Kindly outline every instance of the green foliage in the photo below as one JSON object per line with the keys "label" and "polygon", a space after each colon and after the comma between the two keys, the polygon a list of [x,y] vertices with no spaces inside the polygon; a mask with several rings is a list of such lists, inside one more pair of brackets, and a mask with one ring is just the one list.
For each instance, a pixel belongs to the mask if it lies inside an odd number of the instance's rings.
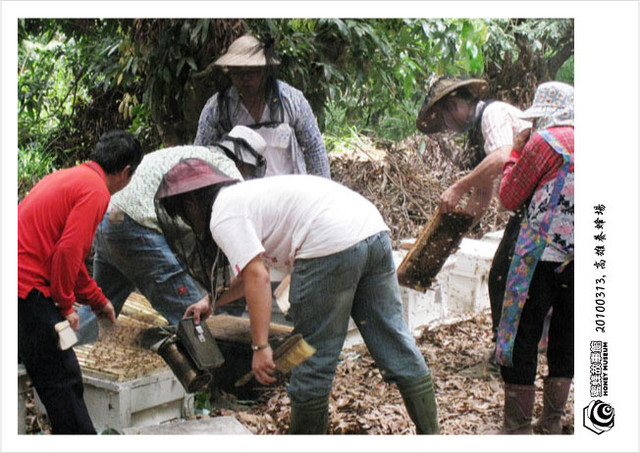
{"label": "green foliage", "polygon": [[471,19],[430,19],[412,20],[390,19],[270,19],[248,21],[249,28],[258,36],[271,35],[276,41],[276,46],[282,58],[281,73],[283,78],[302,90],[309,99],[319,119],[321,128],[330,134],[338,135],[346,128],[354,126],[361,130],[375,133],[390,139],[401,139],[415,131],[415,116],[422,101],[428,80],[432,75],[453,74],[481,75],[484,64],[482,48],[486,34],[486,26],[482,21]]}
{"label": "green foliage", "polygon": [[88,100],[87,87],[80,83],[81,75],[72,70],[79,65],[80,55],[78,43],[72,38],[68,39],[59,34],[46,34],[39,36],[28,36],[20,41],[18,55],[20,67],[18,73],[18,132],[19,136],[18,167],[19,184],[26,185],[52,171],[56,165],[65,165],[64,154],[60,154],[58,144],[68,130],[77,106]]}
{"label": "green foliage", "polygon": [[[431,79],[443,75],[496,77],[515,68],[514,62],[526,52],[536,59],[555,59],[552,77],[573,83],[573,59],[564,54],[569,34],[572,39],[573,24],[571,20],[539,19],[329,19],[28,19],[19,22],[19,129],[20,171],[40,175],[50,169],[79,159],[74,147],[86,146],[90,139],[68,140],[90,128],[93,120],[102,125],[123,125],[145,142],[157,143],[158,129],[168,126],[175,128],[186,122],[185,110],[190,106],[189,87],[193,74],[198,74],[198,83],[210,82],[207,67],[235,37],[244,32],[273,37],[276,49],[281,56],[280,77],[305,93],[329,142],[352,138],[357,133],[398,140],[415,133],[415,119]],[[84,107],[96,106],[83,123],[77,120]],[[180,138],[189,137],[187,128],[177,134]]]}
{"label": "green foliage", "polygon": [[567,83],[573,86],[574,82],[574,57],[570,57],[560,68],[556,74],[555,79],[559,81]]}

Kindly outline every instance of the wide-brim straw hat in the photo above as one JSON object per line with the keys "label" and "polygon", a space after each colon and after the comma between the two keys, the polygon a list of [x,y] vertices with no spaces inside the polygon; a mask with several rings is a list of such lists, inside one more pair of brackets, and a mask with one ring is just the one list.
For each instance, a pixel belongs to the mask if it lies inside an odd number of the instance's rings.
{"label": "wide-brim straw hat", "polygon": [[453,93],[460,88],[465,87],[476,98],[481,99],[485,97],[488,86],[486,80],[473,78],[467,79],[460,79],[448,76],[442,76],[432,83],[426,96],[416,121],[416,126],[422,132],[427,134],[443,131],[446,127],[437,113],[433,108],[438,101]]}
{"label": "wide-brim straw hat", "polygon": [[274,56],[269,61],[265,52],[265,45],[252,35],[244,35],[232,42],[225,54],[218,58],[214,63],[215,66],[232,67],[257,67],[273,65],[280,65],[279,59]]}

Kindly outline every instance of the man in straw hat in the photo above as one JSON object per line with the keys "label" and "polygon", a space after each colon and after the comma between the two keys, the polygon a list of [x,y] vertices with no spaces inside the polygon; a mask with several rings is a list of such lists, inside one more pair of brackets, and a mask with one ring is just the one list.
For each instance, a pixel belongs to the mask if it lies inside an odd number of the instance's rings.
{"label": "man in straw hat", "polygon": [[[449,130],[459,134],[467,133],[466,151],[469,155],[468,160],[471,171],[441,194],[440,208],[443,213],[456,209],[463,196],[470,194],[467,202],[462,210],[474,215],[478,221],[488,207],[494,192],[494,183],[499,176],[512,148],[515,136],[522,131],[531,128],[531,123],[520,118],[521,111],[507,103],[499,101],[484,101],[487,89],[487,82],[481,79],[462,79],[444,76],[433,81],[416,121],[417,127],[423,133],[430,134]],[[493,259],[488,282],[491,305],[494,337],[499,322],[505,285],[505,280],[518,231],[521,217],[517,212],[509,221]],[[493,354],[491,354],[488,365],[494,369]]]}
{"label": "man in straw hat", "polygon": [[[293,370],[288,390],[291,401],[290,433],[325,434],[328,428],[328,406],[334,375],[348,330],[349,318],[353,318],[385,381],[396,383],[418,433],[429,434],[439,433],[436,404],[431,374],[405,322],[388,229],[375,206],[355,192],[328,179],[309,175],[284,175],[236,183],[202,160],[190,159],[179,163],[166,174],[156,196],[159,220],[170,230],[172,219],[182,219],[191,226],[202,244],[201,248],[218,257],[209,259],[214,265],[213,276],[225,257],[237,279],[215,303],[216,307],[242,296],[246,297],[249,310],[253,353],[252,368],[259,383],[267,384],[275,383],[273,354],[268,339],[272,303],[269,268],[292,272],[290,291],[290,312],[295,331],[316,349],[316,353]],[[192,312],[210,313],[211,307],[199,302]]]}
{"label": "man in straw hat", "polygon": [[544,406],[537,428],[544,434],[561,434],[563,412],[569,393],[574,371],[574,274],[573,259],[574,237],[574,169],[573,86],[558,82],[546,82],[538,87],[532,106],[521,114],[523,118],[534,120],[534,131],[524,147],[515,146],[506,164],[499,189],[500,200],[507,209],[526,208],[507,278],[507,286],[498,333],[496,359],[501,365],[501,374],[505,383],[504,423],[503,432],[510,434],[528,434],[532,432],[531,423],[536,391],[534,386],[538,365],[538,343],[547,314],[552,307],[547,350],[548,375],[544,380]]}
{"label": "man in straw hat", "polygon": [[266,176],[282,174],[313,174],[329,178],[330,174],[327,153],[317,123],[310,106],[301,91],[276,78],[279,58],[275,55],[272,42],[263,43],[251,35],[243,35],[232,43],[225,54],[213,63],[228,75],[232,85],[215,94],[208,100],[202,111],[194,144],[207,146],[216,142],[236,125],[247,125],[262,136],[267,144],[264,153],[267,162]]}
{"label": "man in straw hat", "polygon": [[[237,126],[216,146],[209,147],[189,145],[166,148],[146,154],[129,186],[112,197],[108,211],[98,227],[95,244],[94,277],[114,306],[117,317],[131,292],[137,290],[147,298],[153,307],[172,325],[176,325],[183,317],[188,307],[200,300],[209,302],[210,295],[209,276],[199,272],[194,279],[184,268],[192,259],[193,252],[186,247],[179,248],[171,247],[173,239],[165,237],[159,225],[155,210],[154,197],[163,175],[178,162],[187,158],[198,158],[218,167],[232,178],[243,179],[238,169],[254,168],[244,174],[249,176],[262,171],[256,158],[264,149],[264,140],[255,132],[243,126]],[[81,343],[93,342],[98,337],[98,321],[88,308],[80,312],[81,329],[78,336]],[[180,236],[184,236],[188,232],[182,230]]]}

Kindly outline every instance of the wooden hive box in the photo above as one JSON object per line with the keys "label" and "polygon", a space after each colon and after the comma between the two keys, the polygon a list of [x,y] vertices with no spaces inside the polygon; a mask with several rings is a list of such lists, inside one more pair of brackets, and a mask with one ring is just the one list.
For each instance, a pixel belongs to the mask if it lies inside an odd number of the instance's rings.
{"label": "wooden hive box", "polygon": [[460,212],[441,213],[439,208],[435,214],[421,231],[417,239],[399,266],[397,272],[398,280],[401,285],[423,292],[427,290],[451,253],[455,252],[465,234],[473,224],[473,216]]}

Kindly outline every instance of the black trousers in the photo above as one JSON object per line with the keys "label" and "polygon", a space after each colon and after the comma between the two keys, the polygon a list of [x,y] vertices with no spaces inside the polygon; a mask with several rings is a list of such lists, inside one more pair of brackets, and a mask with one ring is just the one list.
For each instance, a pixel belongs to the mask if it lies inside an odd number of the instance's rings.
{"label": "black trousers", "polygon": [[38,394],[46,409],[51,425],[53,434],[96,434],[95,430],[83,398],[83,385],[81,371],[75,354],[72,348],[62,351],[58,347],[58,337],[53,326],[64,319],[50,298],[45,297],[41,292],[33,289],[25,299],[18,299],[18,354],[28,373]]}
{"label": "black trousers", "polygon": [[555,273],[560,263],[546,262],[538,262],[529,288],[529,296],[523,308],[514,344],[513,367],[501,367],[501,374],[506,383],[525,385],[533,385],[536,376],[538,361],[538,344],[543,328],[544,321],[549,309],[553,307],[549,330],[547,352],[549,377],[557,377],[572,378],[574,373],[574,267],[572,262],[561,273]]}
{"label": "black trousers", "polygon": [[492,317],[492,340],[496,342],[497,331],[501,318],[504,295],[506,287],[506,281],[520,229],[520,225],[527,205],[519,209],[509,220],[506,226],[501,241],[494,255],[488,278],[488,288]]}

